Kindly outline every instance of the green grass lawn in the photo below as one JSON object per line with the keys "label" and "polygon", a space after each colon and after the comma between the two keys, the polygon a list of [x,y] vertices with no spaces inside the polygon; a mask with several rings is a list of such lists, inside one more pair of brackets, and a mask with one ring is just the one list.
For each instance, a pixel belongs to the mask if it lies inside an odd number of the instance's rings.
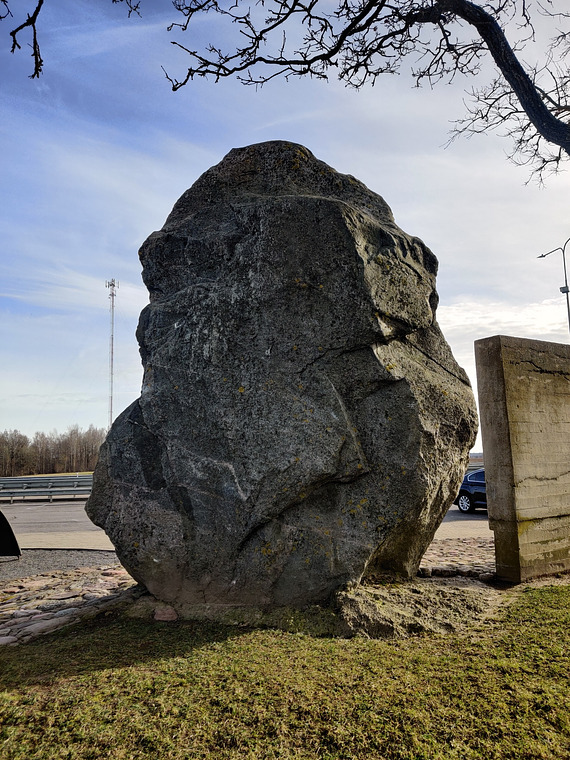
{"label": "green grass lawn", "polygon": [[318,638],[299,633],[231,628],[195,623],[150,623],[109,615],[22,646],[0,650],[0,758],[4,760],[132,758],[180,759],[185,758],[297,758],[411,760],[570,758],[570,585],[528,589],[497,618],[466,635],[426,636],[397,641]]}

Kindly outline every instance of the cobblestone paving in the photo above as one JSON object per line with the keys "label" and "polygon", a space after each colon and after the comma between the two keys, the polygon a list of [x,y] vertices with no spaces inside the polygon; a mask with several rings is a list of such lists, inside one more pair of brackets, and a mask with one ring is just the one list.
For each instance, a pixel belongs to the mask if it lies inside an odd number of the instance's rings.
{"label": "cobblestone paving", "polygon": [[[31,577],[0,581],[0,645],[16,645],[63,627],[93,616],[114,606],[126,604],[140,596],[142,590],[121,566],[116,564],[94,567],[84,567],[41,573]],[[493,539],[444,539],[434,541],[422,559],[419,576],[457,576],[472,577],[484,581],[491,580],[495,571]]]}
{"label": "cobblestone paving", "polygon": [[453,538],[433,541],[422,559],[419,575],[428,576],[436,575],[449,577],[456,576],[472,577],[484,581],[491,580],[495,572],[494,538]]}
{"label": "cobblestone paving", "polygon": [[71,571],[46,573],[23,579],[7,581],[0,585],[0,645],[18,644],[95,615],[116,605],[126,603],[140,592],[135,582],[122,567],[81,568]]}

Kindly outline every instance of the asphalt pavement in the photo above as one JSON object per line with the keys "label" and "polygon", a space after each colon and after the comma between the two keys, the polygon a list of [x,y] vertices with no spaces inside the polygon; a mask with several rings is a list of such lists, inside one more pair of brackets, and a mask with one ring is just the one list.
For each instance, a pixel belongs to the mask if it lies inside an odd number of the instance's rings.
{"label": "asphalt pavement", "polygon": [[63,500],[52,501],[25,501],[12,504],[0,501],[0,509],[10,524],[21,549],[77,549],[114,550],[113,545],[104,532],[90,521],[85,512],[85,499]]}
{"label": "asphalt pavement", "polygon": [[[85,514],[85,499],[74,500],[42,501],[27,501],[10,504],[6,502],[0,502],[0,511],[4,514],[11,526],[21,549],[75,549],[114,550],[113,546],[103,530],[94,525]],[[492,538],[486,511],[482,510],[469,514],[460,513],[456,506],[452,506],[443,521],[435,535],[435,539],[474,538]]]}
{"label": "asphalt pavement", "polygon": [[460,512],[456,505],[452,505],[436,533],[434,539],[438,540],[443,539],[470,538],[484,538],[489,539],[493,538],[493,534],[489,526],[488,515],[486,509],[480,509],[473,513],[469,513],[465,514]]}

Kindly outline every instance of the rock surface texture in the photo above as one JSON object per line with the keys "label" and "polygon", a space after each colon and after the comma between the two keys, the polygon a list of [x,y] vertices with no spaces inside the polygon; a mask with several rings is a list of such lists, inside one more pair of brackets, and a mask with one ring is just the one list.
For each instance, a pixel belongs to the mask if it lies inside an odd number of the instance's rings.
{"label": "rock surface texture", "polygon": [[219,617],[235,607],[301,606],[327,600],[335,590],[387,569],[411,578],[460,485],[476,430],[476,409],[468,379],[453,358],[435,320],[437,260],[421,241],[400,231],[385,201],[352,177],[337,173],[301,146],[285,142],[269,142],[231,151],[219,164],[209,170],[179,199],[161,231],[152,234],[139,252],[151,302],[141,314],[137,335],[144,369],[142,395],[116,420],[101,450],[87,513],[111,538],[121,561],[135,579],[184,616]]}

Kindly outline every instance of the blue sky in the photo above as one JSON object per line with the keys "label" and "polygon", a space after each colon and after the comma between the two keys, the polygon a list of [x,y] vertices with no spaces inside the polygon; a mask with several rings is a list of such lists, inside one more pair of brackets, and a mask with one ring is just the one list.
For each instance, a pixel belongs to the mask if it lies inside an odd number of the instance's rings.
{"label": "blue sky", "polygon": [[[529,173],[505,160],[509,144],[495,134],[457,141],[445,149],[451,119],[462,117],[464,91],[475,83],[466,79],[432,90],[414,90],[406,76],[388,78],[357,93],[338,84],[307,80],[274,81],[258,91],[235,82],[195,82],[173,94],[160,67],[182,76],[186,63],[183,53],[170,44],[166,26],[175,17],[167,0],[143,1],[143,18],[127,18],[124,7],[107,2],[50,0],[43,13],[41,40],[45,69],[40,81],[27,79],[32,67],[28,50],[11,56],[5,27],[0,55],[0,92],[2,153],[0,227],[0,342],[3,362],[0,377],[0,430],[16,428],[31,436],[36,431],[63,431],[71,425],[106,427],[108,412],[109,278],[120,281],[116,302],[114,411],[118,413],[139,395],[142,372],[134,333],[139,313],[147,301],[136,252],[150,232],[160,228],[179,195],[232,148],[275,138],[299,142],[336,169],[356,176],[386,199],[402,229],[423,239],[439,258],[440,323],[455,355],[475,383],[473,340],[500,333],[560,342],[569,341],[560,254],[539,261],[535,256],[562,244],[570,235],[568,216],[569,174],[549,178],[545,188],[525,183]],[[215,18],[198,23],[195,34],[214,38]]]}

